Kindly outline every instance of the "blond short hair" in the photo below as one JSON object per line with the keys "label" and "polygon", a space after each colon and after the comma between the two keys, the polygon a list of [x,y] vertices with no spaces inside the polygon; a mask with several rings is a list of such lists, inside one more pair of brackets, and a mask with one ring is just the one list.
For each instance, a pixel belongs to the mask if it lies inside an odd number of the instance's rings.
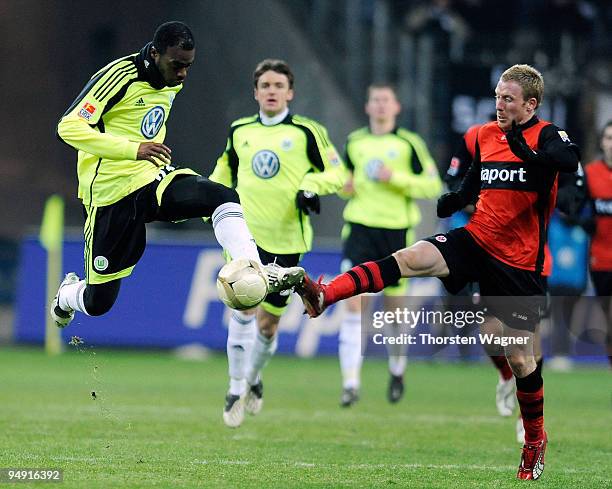
{"label": "blond short hair", "polygon": [[538,106],[540,105],[543,97],[544,89],[544,82],[542,74],[532,66],[525,64],[516,64],[505,70],[499,79],[504,82],[513,81],[517,83],[521,87],[524,99],[527,100],[531,98],[535,98]]}

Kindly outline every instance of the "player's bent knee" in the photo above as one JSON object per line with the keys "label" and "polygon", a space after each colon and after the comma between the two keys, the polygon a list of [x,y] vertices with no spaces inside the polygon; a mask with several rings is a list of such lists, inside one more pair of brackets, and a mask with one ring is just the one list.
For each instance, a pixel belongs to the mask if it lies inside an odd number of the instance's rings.
{"label": "player's bent knee", "polygon": [[120,280],[115,280],[104,284],[98,284],[94,285],[90,284],[86,287],[83,298],[85,309],[88,315],[93,316],[100,316],[105,314],[110,311],[116,300],[120,289]]}
{"label": "player's bent knee", "polygon": [[206,200],[215,208],[223,204],[230,202],[236,203],[240,203],[240,199],[238,194],[235,189],[230,188],[223,185],[215,182],[209,181],[211,185],[206,190]]}
{"label": "player's bent knee", "polygon": [[531,373],[535,370],[536,366],[535,358],[533,356],[529,356],[522,354],[511,354],[507,356],[508,362],[512,370],[516,377],[521,378],[525,377]]}

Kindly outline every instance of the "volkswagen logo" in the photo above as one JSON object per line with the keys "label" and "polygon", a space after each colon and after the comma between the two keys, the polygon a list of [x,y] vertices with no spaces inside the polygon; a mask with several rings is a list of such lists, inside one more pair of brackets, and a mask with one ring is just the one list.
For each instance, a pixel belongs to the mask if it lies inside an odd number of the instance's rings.
{"label": "volkswagen logo", "polygon": [[280,168],[280,163],[277,155],[273,152],[269,150],[261,150],[254,155],[252,161],[252,169],[257,176],[264,179],[268,179],[274,177],[278,172]]}
{"label": "volkswagen logo", "polygon": [[165,113],[164,108],[160,106],[156,106],[148,111],[143,118],[141,125],[141,132],[145,138],[149,139],[153,139],[159,132],[164,122],[165,117]]}

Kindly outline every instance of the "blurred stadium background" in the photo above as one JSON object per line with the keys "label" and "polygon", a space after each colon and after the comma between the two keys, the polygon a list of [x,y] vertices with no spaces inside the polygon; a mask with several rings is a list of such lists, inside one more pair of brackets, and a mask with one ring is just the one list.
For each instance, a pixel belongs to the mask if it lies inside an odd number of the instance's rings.
{"label": "blurred stadium background", "polygon": [[[192,26],[198,46],[196,64],[170,118],[167,142],[174,150],[174,159],[207,175],[224,147],[228,124],[239,116],[257,111],[252,96],[251,73],[255,64],[264,57],[286,58],[297,74],[297,95],[291,109],[325,123],[339,149],[350,131],[366,122],[363,112],[365,87],[373,81],[389,80],[397,85],[403,107],[400,124],[421,134],[433,152],[441,172],[446,171],[453,148],[468,126],[486,120],[493,111],[492,91],[501,69],[516,62],[532,63],[543,72],[546,82],[545,102],[539,114],[564,127],[581,146],[585,163],[598,155],[597,131],[612,114],[612,8],[606,0],[528,0],[512,2],[500,9],[497,2],[477,0],[450,1],[370,0],[213,1],[147,2],[111,0],[102,7],[96,2],[7,0],[0,5],[0,23],[6,41],[17,40],[1,69],[10,91],[5,92],[0,120],[5,149],[0,157],[2,219],[0,223],[0,302],[2,306],[2,340],[9,341],[23,238],[36,233],[46,198],[55,192],[65,198],[68,233],[79,239],[83,218],[76,192],[75,152],[54,138],[55,123],[90,76],[108,61],[141,48],[161,21],[180,18]],[[315,219],[316,249],[338,250],[343,201],[335,197],[324,198],[324,212]],[[177,226],[158,224],[150,227],[177,240],[211,240],[209,228],[194,220]],[[425,202],[423,223],[415,235],[424,235],[439,225]]]}
{"label": "blurred stadium background", "polygon": [[[227,127],[236,117],[257,112],[252,96],[251,74],[256,63],[266,57],[285,58],[296,72],[296,97],[291,110],[322,121],[339,149],[350,131],[366,123],[363,107],[366,86],[373,81],[391,81],[397,85],[403,107],[400,124],[421,134],[433,152],[441,173],[445,172],[454,146],[468,126],[486,120],[494,110],[492,92],[501,70],[514,63],[531,63],[543,73],[546,81],[545,102],[539,114],[566,129],[582,149],[584,163],[598,156],[598,130],[612,115],[612,4],[607,0],[519,0],[503,3],[485,0],[265,0],[147,1],[5,0],[0,3],[0,22],[5,56],[0,65],[4,86],[0,123],[4,149],[0,157],[0,204],[4,212],[0,224],[0,344],[43,344],[45,316],[45,254],[37,239],[45,201],[53,193],[64,198],[67,236],[63,270],[82,269],[82,212],[76,193],[75,151],[58,142],[54,133],[57,120],[90,76],[99,68],[117,57],[136,51],[150,39],[158,23],[179,19],[190,25],[196,38],[197,58],[170,117],[167,141],[176,159],[208,176],[225,145]],[[90,343],[103,346],[168,348],[196,342],[223,351],[225,344],[221,304],[215,299],[214,272],[221,262],[208,227],[194,220],[177,226],[151,225],[150,246],[132,278],[127,281],[115,310],[104,319],[75,321],[64,337],[79,333]],[[282,330],[281,352],[309,356],[335,353],[339,307],[321,320],[308,323],[301,317],[300,301],[294,300]],[[315,219],[315,253],[304,261],[310,272],[332,274],[338,272],[342,200],[326,196],[323,213]],[[206,400],[211,422],[220,422],[223,375],[222,361],[216,359],[212,369],[218,393]],[[309,375],[325,385],[329,406],[336,403],[336,381],[320,372],[336,372],[334,363],[323,359]],[[439,225],[430,204],[423,204],[424,218],[416,236],[434,231]],[[13,352],[2,369],[22,362],[46,368],[38,356],[21,358]],[[600,450],[597,463],[605,465],[606,442],[600,439],[592,443]],[[376,482],[384,483],[386,470],[400,474],[413,469],[386,467]],[[432,281],[418,286],[423,294],[438,292]],[[467,417],[471,408],[469,395],[457,411]],[[130,356],[124,363],[147,365],[148,359]],[[597,383],[584,394],[600,401]],[[575,473],[557,487],[578,485]],[[47,392],[33,373],[25,375],[42,391]],[[592,419],[609,419],[609,413],[597,411]],[[372,479],[353,479],[363,486],[375,485]],[[130,416],[123,414],[117,430],[122,431]],[[130,402],[120,389],[115,403]],[[607,429],[604,425],[584,427],[586,431]],[[94,415],[82,406],[84,420]],[[371,453],[354,453],[357,461]],[[603,487],[603,478],[589,487]],[[57,398],[49,404],[62,409]],[[223,441],[222,430],[212,438]],[[376,414],[375,402],[366,408]],[[282,374],[277,367],[269,377]],[[32,463],[53,461],[42,457]],[[57,392],[70,392],[65,384]],[[195,407],[202,399],[189,399]],[[291,398],[295,409],[301,402]],[[494,452],[488,461],[495,466]],[[29,459],[12,456],[15,462]],[[450,420],[444,429],[452,431]]]}

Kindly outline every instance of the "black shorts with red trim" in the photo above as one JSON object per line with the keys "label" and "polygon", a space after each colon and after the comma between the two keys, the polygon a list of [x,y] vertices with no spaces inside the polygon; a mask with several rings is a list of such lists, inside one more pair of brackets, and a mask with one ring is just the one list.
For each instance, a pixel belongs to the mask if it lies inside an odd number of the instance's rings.
{"label": "black shorts with red trim", "polygon": [[438,234],[425,239],[434,245],[442,254],[449,270],[449,276],[439,278],[450,294],[458,294],[468,283],[475,282],[479,284],[481,296],[492,314],[510,327],[521,330],[534,331],[545,308],[545,298],[546,288],[541,276],[536,272],[513,267],[496,259],[482,248],[465,228],[461,227],[444,234]]}

